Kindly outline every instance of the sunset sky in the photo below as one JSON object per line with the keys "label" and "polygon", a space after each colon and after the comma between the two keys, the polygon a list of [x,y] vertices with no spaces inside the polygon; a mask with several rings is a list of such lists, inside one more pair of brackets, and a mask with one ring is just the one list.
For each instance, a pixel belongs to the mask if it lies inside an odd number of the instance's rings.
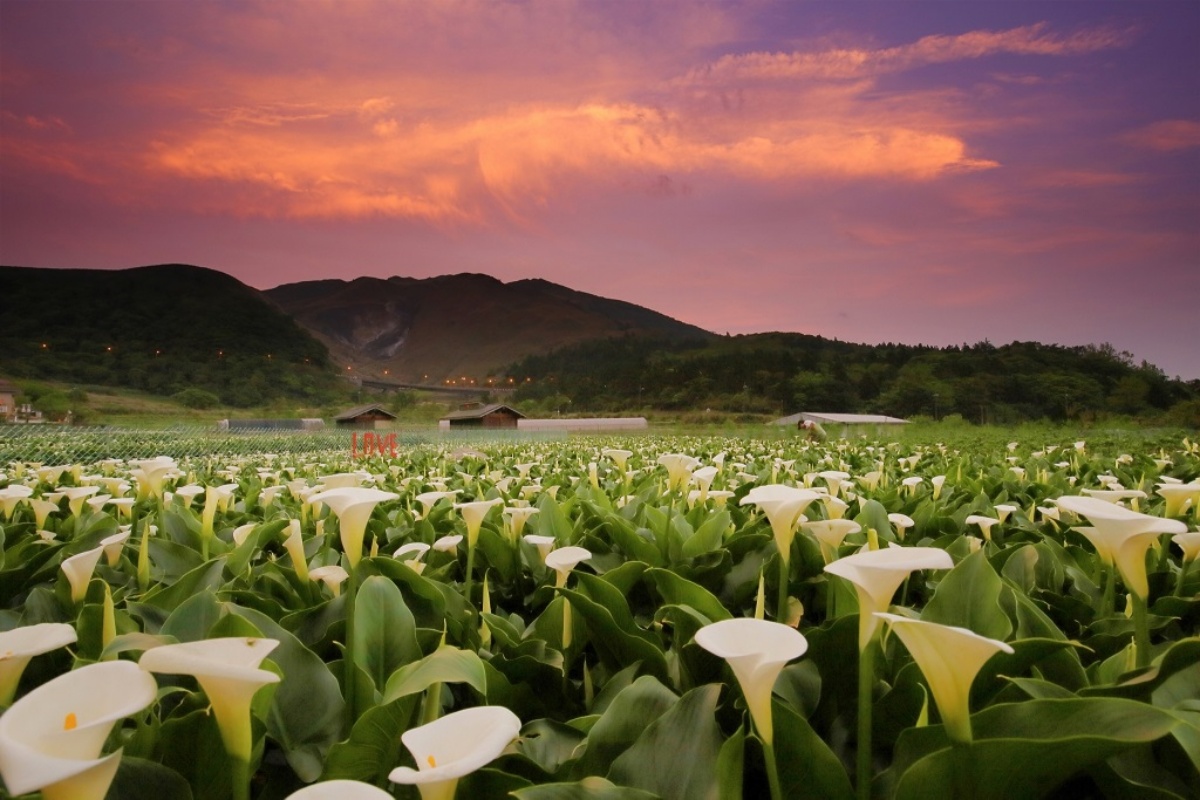
{"label": "sunset sky", "polygon": [[0,264],[111,269],[177,261],[220,269],[258,288],[317,278],[484,272],[506,281],[534,277],[642,305],[717,332],[799,331],[852,341],[945,344],[1036,340],[1070,345],[1108,342],[1183,378],[1200,379],[1200,2],[822,2],[446,1],[244,2],[0,0]]}

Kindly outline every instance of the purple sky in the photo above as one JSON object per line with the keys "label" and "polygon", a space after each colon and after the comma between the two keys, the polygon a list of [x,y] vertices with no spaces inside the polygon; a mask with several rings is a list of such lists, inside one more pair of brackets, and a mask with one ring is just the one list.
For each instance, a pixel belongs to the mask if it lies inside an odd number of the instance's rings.
{"label": "purple sky", "polygon": [[220,269],[258,288],[316,278],[485,272],[506,281],[534,276],[645,306],[717,332],[798,331],[853,341],[1110,343],[1183,378],[1200,378],[1200,2],[1127,2],[551,2],[144,2],[0,0],[0,263],[25,266],[115,268],[179,261]]}

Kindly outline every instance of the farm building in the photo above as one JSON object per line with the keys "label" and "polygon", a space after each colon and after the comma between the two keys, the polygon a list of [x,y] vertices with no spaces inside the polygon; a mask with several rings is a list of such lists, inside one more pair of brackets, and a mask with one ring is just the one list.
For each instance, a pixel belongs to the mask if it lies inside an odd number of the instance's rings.
{"label": "farm building", "polygon": [[501,404],[468,403],[439,419],[439,428],[505,428],[514,429],[518,427],[518,421],[524,419],[524,415],[509,406]]}
{"label": "farm building", "polygon": [[792,427],[796,427],[803,422],[811,422],[821,426],[829,435],[839,438],[848,438],[852,436],[872,434],[878,435],[889,429],[896,429],[896,426],[908,424],[907,420],[884,415],[813,412],[812,412],[802,412],[775,420],[772,424]]}
{"label": "farm building", "polygon": [[383,408],[381,404],[376,403],[352,408],[338,414],[335,418],[336,426],[343,427],[373,428],[386,425],[396,420],[396,416]]}
{"label": "farm building", "polygon": [[564,418],[520,419],[517,426],[520,430],[537,431],[562,431],[578,433],[590,432],[597,433],[638,430],[645,430],[649,426],[645,417],[624,417],[620,418]]}
{"label": "farm building", "polygon": [[0,378],[0,422],[10,422],[15,420],[17,411],[16,398],[20,391],[17,386],[6,380]]}
{"label": "farm building", "polygon": [[317,418],[269,419],[226,419],[218,421],[217,425],[219,430],[225,431],[236,430],[287,430],[316,431],[324,429],[326,423],[321,419]]}

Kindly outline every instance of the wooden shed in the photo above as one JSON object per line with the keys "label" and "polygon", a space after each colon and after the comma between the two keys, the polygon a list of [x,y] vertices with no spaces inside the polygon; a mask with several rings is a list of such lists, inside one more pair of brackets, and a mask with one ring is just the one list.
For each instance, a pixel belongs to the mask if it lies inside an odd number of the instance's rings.
{"label": "wooden shed", "polygon": [[518,427],[518,420],[524,419],[525,415],[506,405],[498,404],[468,403],[441,418],[439,428],[505,428],[514,429]]}
{"label": "wooden shed", "polygon": [[373,428],[388,424],[396,420],[396,416],[383,408],[381,404],[376,403],[348,409],[335,417],[336,426],[344,427]]}

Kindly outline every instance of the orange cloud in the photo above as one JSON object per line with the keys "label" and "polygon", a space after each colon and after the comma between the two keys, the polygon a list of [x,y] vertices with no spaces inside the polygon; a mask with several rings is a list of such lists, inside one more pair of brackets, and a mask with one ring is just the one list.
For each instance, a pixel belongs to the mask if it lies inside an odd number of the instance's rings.
{"label": "orange cloud", "polygon": [[1200,122],[1185,120],[1164,120],[1129,132],[1120,138],[1127,143],[1139,147],[1165,152],[1184,150],[1200,146]]}

